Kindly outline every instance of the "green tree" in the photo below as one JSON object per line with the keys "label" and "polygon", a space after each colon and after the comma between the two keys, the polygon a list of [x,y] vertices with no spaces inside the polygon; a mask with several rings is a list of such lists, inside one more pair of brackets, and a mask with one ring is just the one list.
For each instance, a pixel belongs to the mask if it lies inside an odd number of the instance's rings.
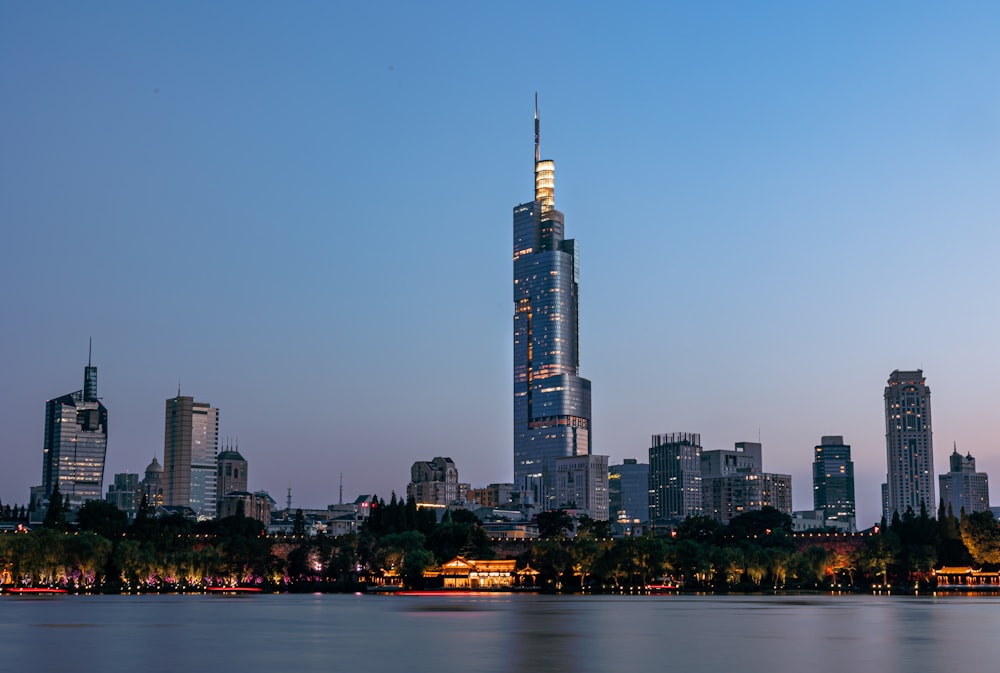
{"label": "green tree", "polygon": [[965,546],[977,564],[1000,564],[1000,528],[993,514],[989,510],[965,515],[960,522],[961,537]]}

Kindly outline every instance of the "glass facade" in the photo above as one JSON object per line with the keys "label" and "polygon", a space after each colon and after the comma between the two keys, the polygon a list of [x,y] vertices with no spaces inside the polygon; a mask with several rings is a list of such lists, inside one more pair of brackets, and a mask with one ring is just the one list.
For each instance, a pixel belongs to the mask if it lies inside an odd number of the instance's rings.
{"label": "glass facade", "polygon": [[514,454],[515,488],[522,492],[522,503],[549,509],[556,504],[556,458],[589,455],[591,451],[591,382],[579,376],[579,257],[576,241],[564,239],[564,217],[554,206],[554,162],[537,158],[537,120],[536,116],[535,200],[514,207],[513,230]]}
{"label": "glass facade", "polygon": [[843,436],[824,436],[814,450],[813,478],[814,488],[814,510],[823,510],[825,519],[852,523],[855,518],[855,495],[853,465],[851,458],[851,447],[843,442]]}
{"label": "glass facade", "polygon": [[189,506],[200,519],[215,518],[217,505],[216,499],[218,440],[218,410],[205,403],[195,402],[192,397],[180,396],[166,401],[164,456],[164,504],[171,506]]}
{"label": "glass facade", "polygon": [[97,396],[97,368],[89,365],[85,369],[84,389],[46,402],[43,460],[43,482],[44,497],[49,498],[57,483],[61,496],[69,498],[71,506],[78,507],[87,501],[103,499],[103,481],[108,431],[108,412]]}

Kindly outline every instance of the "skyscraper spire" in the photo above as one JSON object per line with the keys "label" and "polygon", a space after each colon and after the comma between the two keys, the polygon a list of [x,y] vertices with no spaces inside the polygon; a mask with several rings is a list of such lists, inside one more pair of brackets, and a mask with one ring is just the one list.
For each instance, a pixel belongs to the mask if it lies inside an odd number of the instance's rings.
{"label": "skyscraper spire", "polygon": [[538,103],[538,93],[535,92],[534,123],[534,141],[535,163],[537,164],[540,160],[540,123]]}

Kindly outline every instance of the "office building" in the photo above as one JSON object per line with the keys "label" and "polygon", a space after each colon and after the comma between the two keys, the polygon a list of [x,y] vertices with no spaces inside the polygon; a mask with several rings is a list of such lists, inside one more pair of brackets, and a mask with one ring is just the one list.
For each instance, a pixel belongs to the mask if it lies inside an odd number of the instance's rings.
{"label": "office building", "polygon": [[887,508],[884,513],[888,523],[896,512],[901,518],[909,508],[917,516],[923,506],[929,515],[934,516],[938,504],[935,497],[934,480],[930,390],[921,369],[911,371],[896,370],[891,373],[884,392],[886,428],[887,470]]}
{"label": "office building", "polygon": [[842,436],[822,436],[820,445],[814,447],[813,479],[814,493],[814,511],[822,511],[824,520],[846,522],[852,530],[856,516],[855,505],[854,467],[851,458],[851,447],[845,444]]}
{"label": "office building", "polygon": [[215,518],[217,508],[217,498],[218,410],[207,403],[196,402],[193,397],[179,395],[166,401],[164,452],[164,499],[166,507],[187,507],[193,510],[199,520]]}
{"label": "office building", "polygon": [[790,474],[764,473],[762,461],[762,444],[755,442],[737,442],[732,450],[718,450],[702,451],[701,462],[703,509],[704,515],[715,519],[726,525],[733,517],[768,506],[790,515],[792,511],[792,487]]}
{"label": "office building", "polygon": [[47,500],[57,486],[62,497],[68,500],[71,507],[77,508],[89,500],[101,500],[103,496],[103,480],[108,434],[108,411],[97,396],[97,367],[87,361],[83,389],[46,401],[45,413],[42,486],[37,493]]}
{"label": "office building", "polygon": [[130,519],[134,518],[141,501],[141,491],[139,481],[139,475],[134,473],[116,473],[113,478],[113,483],[109,485],[105,500],[127,514]]}
{"label": "office building", "polygon": [[702,447],[699,433],[677,433],[653,435],[649,452],[649,520],[677,519],[682,520],[690,516],[700,516],[703,512],[702,500],[701,471]]}
{"label": "office building", "polygon": [[640,463],[635,459],[624,459],[622,464],[609,466],[609,503],[611,520],[623,523],[635,524],[647,521],[649,517],[649,463]]}
{"label": "office building", "polygon": [[520,505],[531,508],[549,509],[556,505],[556,458],[587,455],[591,453],[591,383],[579,375],[579,258],[576,240],[564,239],[564,215],[554,208],[554,162],[540,159],[540,126],[536,99],[535,122],[534,200],[517,206],[513,209],[513,321],[514,481]]}
{"label": "office building", "polygon": [[592,455],[569,456],[556,458],[556,505],[560,508],[570,509],[596,520],[607,521],[609,516],[608,469],[608,456]]}
{"label": "office building", "polygon": [[976,471],[975,458],[970,454],[963,456],[957,452],[957,446],[954,446],[949,460],[950,472],[938,476],[941,495],[941,499],[947,511],[949,507],[954,516],[959,516],[963,510],[967,514],[990,510],[987,473],[980,473]]}

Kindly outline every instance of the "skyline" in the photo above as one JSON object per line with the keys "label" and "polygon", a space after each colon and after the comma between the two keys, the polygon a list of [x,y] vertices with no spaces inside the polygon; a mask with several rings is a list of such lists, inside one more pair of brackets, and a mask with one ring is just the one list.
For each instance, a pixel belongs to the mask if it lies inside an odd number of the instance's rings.
{"label": "skyline", "polygon": [[[1000,10],[985,2],[946,8],[890,3],[878,8],[795,6],[641,7],[626,17],[609,8],[568,5],[300,7],[294,10],[230,3],[160,7],[56,4],[0,6],[0,94],[8,122],[0,131],[0,222],[13,223],[0,265],[3,315],[0,344],[10,361],[0,412],[5,427],[0,500],[27,503],[27,486],[40,483],[44,402],[77,387],[91,335],[109,421],[105,488],[114,472],[139,471],[162,452],[162,406],[177,388],[220,409],[220,437],[239,437],[253,489],[268,489],[280,503],[289,485],[297,507],[335,503],[340,472],[346,493],[403,491],[412,462],[449,454],[464,481],[476,484],[511,479],[509,208],[529,190],[526,122],[533,91],[540,91],[546,116],[546,154],[560,161],[560,201],[581,244],[581,376],[598,381],[593,398],[593,453],[642,460],[654,433],[699,432],[708,450],[761,439],[766,471],[792,473],[796,509],[810,507],[812,450],[822,436],[839,435],[853,448],[859,527],[877,521],[886,466],[883,390],[890,371],[922,368],[933,391],[938,475],[954,442],[986,473],[1000,473],[988,401],[1000,318],[995,313],[1000,106],[994,83],[1000,60],[993,32]],[[541,48],[522,18],[530,13],[537,25],[560,25]]]}

